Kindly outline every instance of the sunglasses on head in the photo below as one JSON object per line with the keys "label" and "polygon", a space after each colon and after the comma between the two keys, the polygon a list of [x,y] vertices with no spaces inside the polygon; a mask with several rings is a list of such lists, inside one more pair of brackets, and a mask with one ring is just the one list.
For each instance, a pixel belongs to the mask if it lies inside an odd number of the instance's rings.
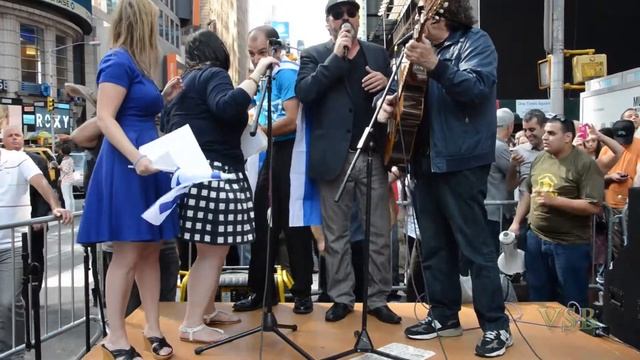
{"label": "sunglasses on head", "polygon": [[358,11],[353,7],[349,6],[350,7],[337,7],[333,9],[330,10],[330,15],[333,19],[337,20],[342,19],[344,15],[346,9],[346,13],[349,18],[354,18],[358,15]]}

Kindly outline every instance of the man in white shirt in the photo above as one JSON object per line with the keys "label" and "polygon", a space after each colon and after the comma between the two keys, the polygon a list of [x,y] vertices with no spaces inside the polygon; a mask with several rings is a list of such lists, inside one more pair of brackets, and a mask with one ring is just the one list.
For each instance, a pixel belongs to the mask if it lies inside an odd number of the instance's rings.
{"label": "man in white shirt", "polygon": [[[4,225],[31,219],[31,206],[28,186],[32,185],[48,202],[54,215],[61,218],[63,223],[70,223],[72,216],[70,212],[60,207],[59,203],[51,187],[37,166],[27,154],[21,151],[14,151],[0,148],[0,225]],[[21,329],[23,325],[20,321],[16,321],[16,332],[12,335],[12,321],[22,317],[23,305],[20,298],[22,269],[20,233],[24,232],[24,228],[15,228],[12,235],[12,229],[0,230],[0,288],[5,290],[0,292],[0,354],[12,348],[12,338],[16,336],[16,344],[21,343],[22,333]],[[22,133],[19,128],[10,127],[3,130],[3,140],[5,144],[22,140]],[[16,315],[12,311],[12,304],[15,300],[16,306]]]}

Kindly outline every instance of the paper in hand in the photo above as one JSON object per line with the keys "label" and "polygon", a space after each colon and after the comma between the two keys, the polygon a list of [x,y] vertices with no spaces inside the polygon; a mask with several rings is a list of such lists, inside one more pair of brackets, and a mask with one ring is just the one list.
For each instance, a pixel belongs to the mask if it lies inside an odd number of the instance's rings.
{"label": "paper in hand", "polygon": [[140,153],[147,156],[151,161],[154,167],[160,170],[168,172],[175,172],[178,168],[185,169],[189,169],[195,172],[210,172],[211,170],[209,163],[201,149],[189,125],[186,125],[178,129],[144,145],[139,148]]}
{"label": "paper in hand", "polygon": [[263,131],[259,128],[258,128],[255,136],[250,136],[250,130],[251,124],[248,124],[243,133],[241,137],[241,149],[243,153],[245,159],[247,159],[254,155],[266,150],[267,148],[267,138]]}

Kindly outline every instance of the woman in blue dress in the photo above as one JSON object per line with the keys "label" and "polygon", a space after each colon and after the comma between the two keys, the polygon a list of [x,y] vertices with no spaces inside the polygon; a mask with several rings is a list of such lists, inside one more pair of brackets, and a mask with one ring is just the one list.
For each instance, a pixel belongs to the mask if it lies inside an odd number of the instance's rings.
{"label": "woman in blue dress", "polygon": [[156,42],[158,10],[149,0],[120,0],[111,26],[112,48],[101,60],[98,71],[97,124],[105,136],[88,189],[84,213],[79,229],[78,243],[91,244],[111,241],[113,245],[113,257],[106,275],[107,288],[106,295],[107,315],[110,331],[102,345],[105,355],[113,359],[126,360],[143,359],[130,344],[127,337],[124,320],[127,301],[135,278],[139,290],[147,324],[143,334],[155,359],[169,359],[174,351],[162,335],[159,324],[158,302],[160,287],[160,275],[158,259],[160,240],[173,238],[178,234],[177,213],[170,216],[159,226],[154,226],[141,218],[141,214],[170,188],[169,175],[157,172],[150,160],[138,151],[139,146],[158,138],[154,117],[163,110],[163,95],[166,101],[181,89],[180,81],[171,81],[161,94],[150,77],[157,65],[158,51]]}

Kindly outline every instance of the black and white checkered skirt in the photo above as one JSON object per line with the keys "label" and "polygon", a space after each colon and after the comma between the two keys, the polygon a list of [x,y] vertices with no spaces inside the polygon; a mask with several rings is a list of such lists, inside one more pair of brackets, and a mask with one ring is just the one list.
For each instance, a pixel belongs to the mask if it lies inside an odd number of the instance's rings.
{"label": "black and white checkered skirt", "polygon": [[251,187],[243,172],[238,172],[218,162],[212,162],[212,169],[233,175],[235,179],[229,179],[221,181],[215,180],[193,185],[180,203],[180,227],[181,239],[185,241],[206,243],[216,245],[230,245],[248,243],[254,241],[255,235],[254,214]]}

